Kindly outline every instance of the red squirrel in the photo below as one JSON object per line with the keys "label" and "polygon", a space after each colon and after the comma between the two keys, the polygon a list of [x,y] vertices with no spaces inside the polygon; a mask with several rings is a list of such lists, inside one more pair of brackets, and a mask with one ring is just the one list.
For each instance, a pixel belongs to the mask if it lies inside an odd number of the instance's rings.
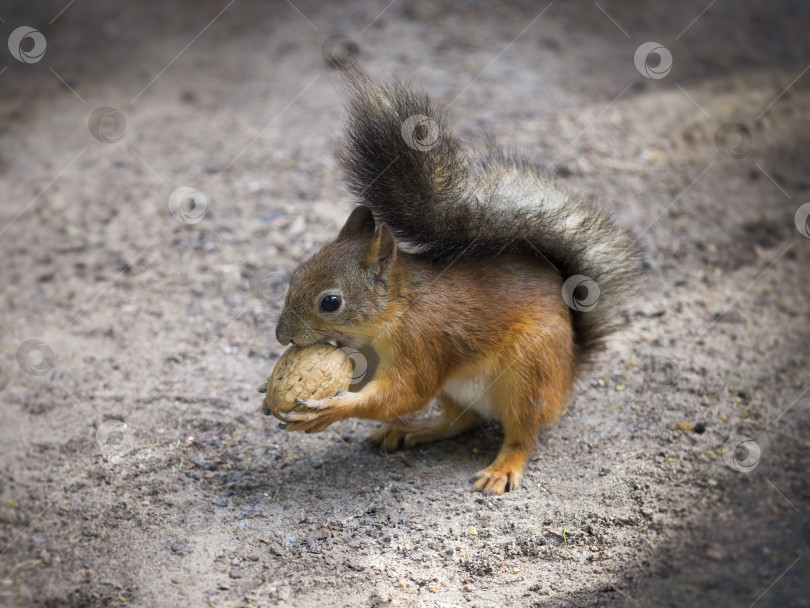
{"label": "red squirrel", "polygon": [[[278,342],[303,346],[327,342],[374,351],[379,359],[372,379],[357,392],[343,392],[330,399],[301,401],[293,411],[273,413],[292,431],[318,432],[341,419],[356,418],[386,421],[369,439],[388,450],[455,436],[489,417],[501,421],[505,438],[496,460],[473,477],[474,489],[497,495],[521,487],[524,467],[543,425],[557,420],[574,381],[619,324],[641,264],[631,231],[618,225],[605,212],[564,191],[527,157],[497,149],[467,150],[456,140],[445,118],[424,92],[398,81],[379,82],[358,66],[341,68],[348,97],[345,140],[337,155],[358,204],[335,239],[294,271],[276,330]],[[416,423],[406,418],[437,399],[442,415]]]}

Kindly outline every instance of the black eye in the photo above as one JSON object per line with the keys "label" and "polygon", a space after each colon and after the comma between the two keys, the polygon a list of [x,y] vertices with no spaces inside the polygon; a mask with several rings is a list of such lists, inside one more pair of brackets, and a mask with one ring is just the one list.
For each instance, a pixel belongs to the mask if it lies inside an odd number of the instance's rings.
{"label": "black eye", "polygon": [[340,307],[341,303],[341,297],[334,295],[328,295],[323,298],[321,302],[321,309],[326,312],[331,312],[335,311]]}

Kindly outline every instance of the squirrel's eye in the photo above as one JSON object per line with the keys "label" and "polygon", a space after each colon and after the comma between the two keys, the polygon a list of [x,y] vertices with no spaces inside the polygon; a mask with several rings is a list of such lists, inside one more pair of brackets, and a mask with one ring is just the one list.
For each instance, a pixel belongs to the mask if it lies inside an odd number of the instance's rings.
{"label": "squirrel's eye", "polygon": [[335,311],[340,307],[341,303],[341,297],[334,295],[328,295],[323,298],[321,302],[321,309],[326,312],[331,312]]}

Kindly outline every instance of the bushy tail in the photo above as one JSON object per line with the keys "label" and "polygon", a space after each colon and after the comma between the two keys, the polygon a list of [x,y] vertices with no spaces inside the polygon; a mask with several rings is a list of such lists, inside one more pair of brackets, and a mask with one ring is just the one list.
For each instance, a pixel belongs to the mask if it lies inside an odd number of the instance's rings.
{"label": "bushy tail", "polygon": [[454,137],[443,114],[434,107],[426,93],[398,81],[378,82],[356,66],[342,69],[349,96],[345,143],[338,154],[352,193],[372,209],[378,222],[385,221],[398,238],[438,257],[497,255],[503,252],[524,253],[544,259],[558,269],[565,284],[561,295],[571,307],[578,361],[583,364],[603,343],[605,337],[619,325],[622,306],[631,290],[639,267],[639,256],[630,231],[615,224],[607,214],[589,204],[560,190],[534,163],[515,155],[496,150],[473,152],[463,150]]}

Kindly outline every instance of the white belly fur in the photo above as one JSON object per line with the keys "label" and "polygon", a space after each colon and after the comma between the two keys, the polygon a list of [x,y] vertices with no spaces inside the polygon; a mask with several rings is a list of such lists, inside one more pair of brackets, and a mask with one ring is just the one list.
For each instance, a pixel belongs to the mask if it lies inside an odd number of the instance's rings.
{"label": "white belly fur", "polygon": [[479,373],[479,375],[455,377],[450,379],[443,388],[443,392],[449,395],[457,404],[466,409],[472,409],[485,418],[498,419],[498,415],[489,391],[491,380],[488,376]]}

